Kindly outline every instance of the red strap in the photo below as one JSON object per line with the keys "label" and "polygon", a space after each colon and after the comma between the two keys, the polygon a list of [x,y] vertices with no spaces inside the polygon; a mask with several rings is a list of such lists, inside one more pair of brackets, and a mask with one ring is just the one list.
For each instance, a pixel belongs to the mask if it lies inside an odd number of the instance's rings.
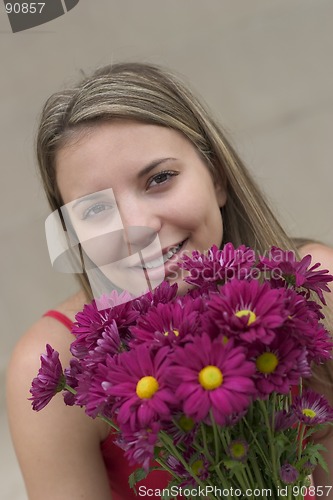
{"label": "red strap", "polygon": [[67,317],[67,316],[60,312],[55,310],[50,310],[43,314],[43,317],[47,317],[45,316],[51,317],[63,324],[67,329],[71,331],[73,324],[73,323],[70,318]]}

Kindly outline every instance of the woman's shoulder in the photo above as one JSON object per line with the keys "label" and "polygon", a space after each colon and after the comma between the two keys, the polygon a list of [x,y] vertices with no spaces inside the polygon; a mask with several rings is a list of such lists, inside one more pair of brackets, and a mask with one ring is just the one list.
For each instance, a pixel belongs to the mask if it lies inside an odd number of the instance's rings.
{"label": "woman's shoulder", "polygon": [[[39,412],[33,411],[29,400],[31,384],[40,367],[40,355],[46,351],[46,344],[50,344],[58,352],[64,368],[68,366],[71,356],[69,348],[74,337],[66,326],[52,317],[44,316],[37,320],[22,336],[15,348],[7,369],[6,391],[7,395],[7,411],[12,437],[16,451],[31,498],[43,498],[43,487],[40,483],[40,468],[46,463],[43,480],[52,486],[54,491],[50,498],[61,498],[64,491],[69,493],[64,495],[70,499],[72,491],[78,491],[78,498],[92,498],[92,486],[88,471],[93,471],[92,474],[100,484],[98,490],[99,498],[108,498],[108,486],[99,445],[108,434],[109,430],[102,420],[88,418],[81,407],[66,407],[61,394],[55,396],[45,409]],[[77,294],[53,308],[73,320],[76,312],[82,308],[85,300],[82,294]],[[66,463],[72,464],[75,470],[70,472]],[[67,460],[59,462],[59,455],[65,456]],[[58,481],[62,476],[62,482]]]}
{"label": "woman's shoulder", "polygon": [[[46,315],[41,317],[27,329],[25,333],[21,336],[14,349],[11,360],[11,364],[23,364],[26,366],[30,363],[34,365],[34,361],[37,356],[37,361],[36,366],[39,365],[39,355],[45,351],[45,347],[48,342],[55,350],[59,351],[62,362],[67,363],[70,357],[69,347],[73,339],[68,326],[58,320],[55,317]],[[84,304],[87,300],[82,292],[77,293],[52,308],[52,311],[57,311],[70,320],[69,323],[75,320],[76,313],[82,309]]]}
{"label": "woman's shoulder", "polygon": [[55,310],[60,312],[66,316],[73,322],[75,320],[75,316],[77,312],[83,309],[84,304],[88,303],[90,301],[82,289],[75,294],[69,297],[55,307]]}
{"label": "woman's shoulder", "polygon": [[[320,267],[317,269],[324,269],[328,270],[331,275],[333,275],[333,247],[326,245],[326,244],[314,241],[308,241],[302,245],[297,249],[301,257],[308,255],[312,257],[311,266],[317,263],[320,263]],[[324,296],[330,309],[333,311],[333,281],[327,284],[331,291],[331,293],[325,292]]]}
{"label": "woman's shoulder", "polygon": [[317,269],[327,269],[333,275],[333,247],[327,245],[323,243],[313,241],[309,241],[299,247],[298,251],[301,257],[308,255],[310,255],[312,259],[311,262],[311,266],[317,263],[320,263],[320,267]]}

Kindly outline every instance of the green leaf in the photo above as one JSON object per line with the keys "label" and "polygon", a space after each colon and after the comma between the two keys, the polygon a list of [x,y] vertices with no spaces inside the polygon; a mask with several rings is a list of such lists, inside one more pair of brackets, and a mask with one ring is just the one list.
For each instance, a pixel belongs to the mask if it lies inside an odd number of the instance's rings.
{"label": "green leaf", "polygon": [[146,478],[150,471],[151,470],[147,471],[146,470],[142,468],[137,468],[129,477],[129,485],[136,493],[135,485],[137,482],[145,478]]}
{"label": "green leaf", "polygon": [[324,469],[327,474],[329,474],[329,472],[328,467],[326,462],[322,456],[322,455],[318,453],[317,460],[319,465]]}
{"label": "green leaf", "polygon": [[240,471],[244,470],[245,466],[244,464],[238,461],[226,458],[222,460],[223,465],[229,470],[234,471]]}
{"label": "green leaf", "polygon": [[319,464],[327,473],[328,474],[329,473],[328,468],[326,462],[320,453],[327,450],[324,446],[319,443],[315,444],[313,443],[309,443],[306,447],[304,451],[304,455],[307,456],[311,464],[315,465]]}

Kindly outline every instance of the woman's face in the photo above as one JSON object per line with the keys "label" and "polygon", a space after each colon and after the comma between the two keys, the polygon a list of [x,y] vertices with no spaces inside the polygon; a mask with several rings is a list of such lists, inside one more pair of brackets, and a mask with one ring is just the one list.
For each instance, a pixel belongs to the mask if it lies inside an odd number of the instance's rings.
{"label": "woman's face", "polygon": [[193,250],[203,251],[214,244],[221,246],[223,231],[220,209],[227,201],[224,187],[215,185],[208,169],[195,148],[181,133],[169,128],[132,121],[117,120],[112,122],[104,122],[91,128],[77,139],[57,152],[56,163],[57,183],[66,206],[67,214],[86,254],[116,286],[140,296],[143,279],[147,290],[147,277],[152,289],[164,279],[179,285],[179,293],[184,294],[189,287],[182,279],[186,273],[178,268],[177,263],[183,253],[190,255]]}

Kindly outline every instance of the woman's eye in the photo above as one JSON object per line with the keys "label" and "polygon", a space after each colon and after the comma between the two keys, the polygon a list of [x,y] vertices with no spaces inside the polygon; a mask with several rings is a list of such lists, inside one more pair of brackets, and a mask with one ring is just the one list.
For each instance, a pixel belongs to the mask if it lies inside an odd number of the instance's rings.
{"label": "woman's eye", "polygon": [[178,175],[177,172],[171,171],[164,171],[162,172],[161,172],[151,178],[148,183],[148,187],[154,187],[154,186],[163,184],[168,181],[171,177]]}
{"label": "woman's eye", "polygon": [[101,213],[111,209],[113,208],[109,205],[103,204],[104,203],[99,203],[94,205],[85,211],[82,218],[83,220],[91,218],[100,214]]}

